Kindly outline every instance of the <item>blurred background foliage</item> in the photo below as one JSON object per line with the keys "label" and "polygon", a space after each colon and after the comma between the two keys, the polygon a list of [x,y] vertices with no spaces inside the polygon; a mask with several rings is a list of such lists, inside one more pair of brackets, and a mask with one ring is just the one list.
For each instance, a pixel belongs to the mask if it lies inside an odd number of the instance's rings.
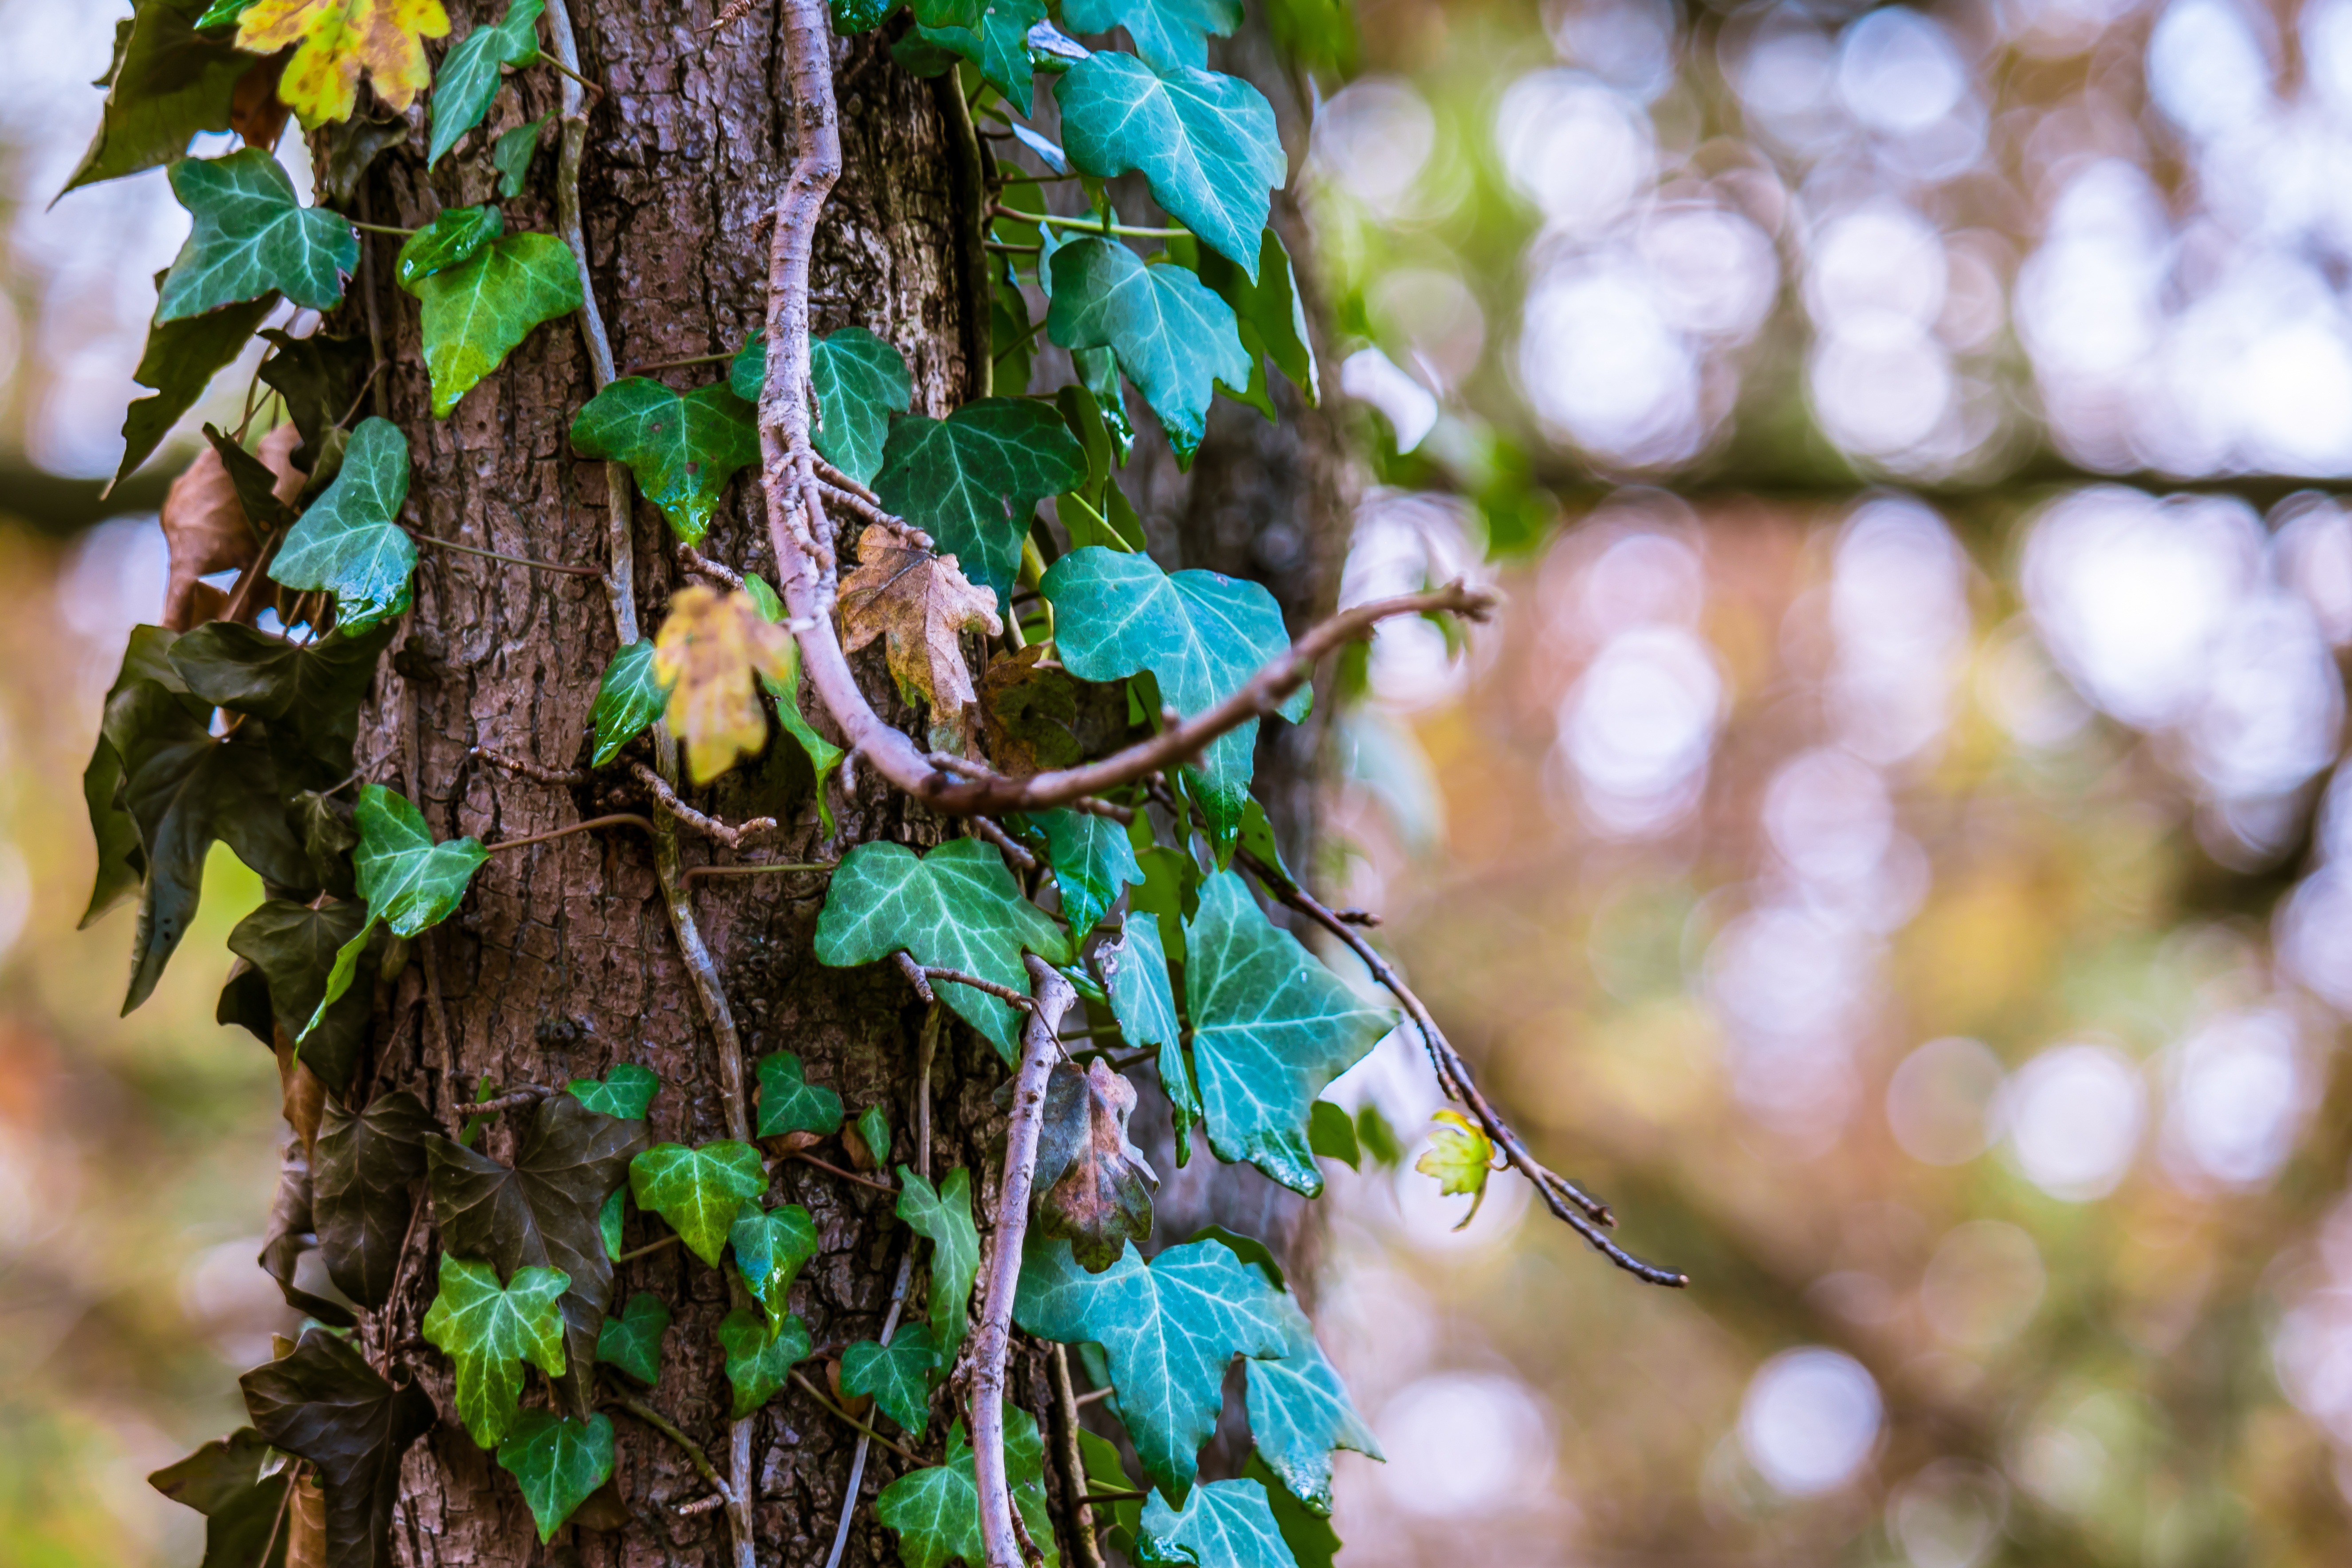
{"label": "blurred background foliage", "polygon": [[[1355,405],[1372,467],[1343,594],[1362,599],[1471,572],[1502,583],[1510,609],[1465,645],[1433,623],[1395,626],[1352,663],[1324,874],[1338,899],[1385,912],[1381,935],[1544,1156],[1614,1201],[1626,1244],[1695,1278],[1669,1294],[1610,1271],[1503,1177],[1473,1224],[1410,1166],[1437,1094],[1408,1041],[1391,1038],[1337,1091],[1403,1131],[1402,1161],[1341,1171],[1318,1287],[1323,1332],[1390,1453],[1385,1468],[1342,1455],[1339,1526],[1353,1564],[2293,1564],[2340,1563],[2352,1539],[2352,1086],[2338,1043],[2352,997],[2352,784],[2336,783],[2352,617],[2352,524],[2333,498],[2352,467],[2352,0],[1987,0],[1937,7],[1580,3],[1275,0],[1317,115],[1297,159],[1333,339],[1323,381]],[[0,1558],[24,1564],[189,1562],[195,1531],[141,1477],[234,1420],[234,1379],[286,1315],[253,1261],[274,1170],[272,1063],[211,1017],[226,932],[258,890],[221,856],[189,953],[140,1014],[113,1019],[127,912],[76,933],[90,859],[77,780],[123,637],[160,600],[163,545],[151,516],[98,517],[74,482],[110,470],[152,291],[184,223],[155,174],[48,202],[86,138],[117,6],[0,0],[0,567],[17,592],[0,639]]]}

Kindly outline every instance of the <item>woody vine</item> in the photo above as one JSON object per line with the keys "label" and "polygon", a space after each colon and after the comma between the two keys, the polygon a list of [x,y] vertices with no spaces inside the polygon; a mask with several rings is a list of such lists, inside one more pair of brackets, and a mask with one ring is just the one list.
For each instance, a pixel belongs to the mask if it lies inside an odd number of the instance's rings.
{"label": "woody vine", "polygon": [[[1122,379],[1188,461],[1218,390],[1274,414],[1270,374],[1315,395],[1316,367],[1288,258],[1267,215],[1287,169],[1265,99],[1207,66],[1207,39],[1239,24],[1234,0],[910,0],[891,59],[917,76],[958,71],[981,181],[998,374],[1023,389],[1038,334],[1069,353],[1070,384],[918,416],[899,350],[865,328],[811,333],[811,247],[840,167],[832,38],[893,22],[898,0],[779,0],[796,151],[773,219],[764,327],[710,384],[686,393],[617,365],[596,300],[577,198],[591,100],[564,0],[519,0],[429,59],[450,25],[437,0],[142,0],[119,37],[102,130],[73,186],[164,164],[194,229],[160,288],[122,470],[137,468],[282,301],[323,315],[362,270],[361,181],[374,157],[422,132],[428,159],[486,155],[510,200],[541,170],[545,121],[476,138],[509,71],[556,72],[552,233],[509,232],[498,205],[448,208],[402,239],[392,281],[416,300],[433,416],[444,418],[535,331],[575,319],[598,385],[571,426],[574,450],[608,467],[610,557],[601,563],[496,558],[604,584],[615,638],[577,770],[478,750],[485,762],[552,788],[605,780],[643,804],[560,830],[643,834],[714,1058],[729,1135],[697,1147],[649,1140],[655,1074],[627,1060],[561,1089],[479,1085],[461,1125],[443,1125],[407,1088],[362,1097],[374,988],[416,957],[446,1104],[457,1058],[421,932],[456,913],[488,856],[549,837],[436,841],[417,807],[354,764],[357,712],[411,598],[418,547],[467,550],[406,524],[407,441],[383,413],[383,328],[370,288],[364,340],[275,330],[244,412],[174,487],[166,623],[133,633],[84,784],[100,860],[89,916],[138,900],[129,1008],[146,999],[191,921],[209,845],[225,841],[269,891],[236,931],[222,1011],[278,1049],[293,1135],[264,1261],[310,1325],[242,1383],[252,1423],[154,1476],[208,1518],[207,1565],[387,1562],[403,1452],[452,1416],[516,1483],[542,1539],[596,1521],[592,1500],[613,1479],[615,1413],[677,1445],[726,1514],[738,1568],[757,1563],[751,1417],[790,1385],[859,1432],[832,1557],[838,1563],[875,1445],[899,1463],[869,1504],[910,1563],[1018,1568],[1076,1554],[1265,1568],[1328,1563],[1331,1452],[1378,1449],[1264,1246],[1218,1231],[1144,1256],[1158,1177],[1127,1137],[1133,1069],[1150,1065],[1175,1111],[1176,1138],[1315,1197],[1320,1156],[1357,1160],[1358,1129],[1319,1093],[1402,1020],[1453,1099],[1421,1167],[1458,1194],[1512,1166],[1593,1247],[1643,1280],[1682,1283],[1615,1246],[1607,1208],[1541,1163],[1492,1108],[1431,1016],[1363,934],[1370,917],[1327,909],[1286,869],[1250,783],[1258,725],[1305,717],[1318,661],[1399,614],[1485,618],[1492,595],[1459,583],[1348,610],[1291,642],[1272,596],[1255,583],[1154,564],[1118,479],[1131,444]],[[923,1002],[913,1164],[885,1170],[893,1131],[878,1105],[856,1116],[788,1050],[747,1062],[727,988],[695,921],[691,883],[726,875],[824,878],[818,963],[896,965]],[[681,798],[767,746],[771,711],[826,790],[860,766],[968,833],[924,852],[877,840],[810,863],[752,858],[773,822],[723,823]],[[929,1258],[903,1258],[879,1337],[844,1348],[830,1390],[811,1381],[812,1340],[790,1297],[819,1239],[808,1211],[769,1196],[782,1161],[889,1191]],[[615,1301],[618,1266],[675,1244],[724,1276],[734,1306],[719,1328],[732,1418],[714,1456],[658,1408],[669,1304],[649,1290]],[[1056,766],[981,726],[971,652],[1013,681],[1053,676],[1124,692],[1132,742]],[[930,1170],[929,1068],[950,1015],[991,1043],[1011,1074],[1002,1167]],[[736,475],[756,466],[777,583],[702,553],[711,517]],[[660,510],[689,576],[650,638],[637,621],[632,488]],[[1254,1455],[1243,1479],[1196,1481],[1231,1362],[1244,1359]],[[1370,1005],[1265,915],[1277,903],[1356,952],[1397,1008]],[[1050,1432],[1004,1395],[1013,1334],[1053,1346]],[[874,710],[849,658],[876,642],[922,741]],[[290,110],[310,135],[317,188],[306,205],[272,152]],[[1170,226],[1120,222],[1108,181],[1139,175]],[[409,1270],[436,1270],[422,1321],[396,1322]],[[436,1410],[411,1366],[445,1357],[455,1408]],[[345,1306],[298,1286],[310,1237]],[[1078,1417],[1080,1375],[1136,1460]],[[1059,144],[1029,123],[1041,73],[1059,108]],[[196,132],[232,129],[245,145],[216,158],[183,155]],[[511,1164],[475,1147],[492,1116],[515,1123]],[[646,1247],[622,1245],[631,1206],[667,1227]],[[688,839],[740,857],[688,868]],[[739,0],[711,27],[750,26]]]}

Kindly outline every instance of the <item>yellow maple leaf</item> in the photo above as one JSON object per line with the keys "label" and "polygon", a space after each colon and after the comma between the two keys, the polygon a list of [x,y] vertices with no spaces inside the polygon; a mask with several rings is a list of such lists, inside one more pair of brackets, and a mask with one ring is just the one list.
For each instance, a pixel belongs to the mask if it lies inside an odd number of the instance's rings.
{"label": "yellow maple leaf", "polygon": [[265,56],[289,46],[298,46],[280,79],[278,93],[309,129],[352,116],[361,71],[366,70],[385,107],[404,112],[432,79],[422,39],[446,36],[451,26],[441,0],[258,0],[242,16],[236,40],[238,48]]}
{"label": "yellow maple leaf", "polygon": [[740,756],[757,754],[766,744],[768,728],[754,678],[761,674],[781,681],[797,675],[790,635],[782,626],[766,621],[752,597],[740,591],[724,595],[698,584],[677,592],[656,639],[654,666],[656,677],[671,686],[666,721],[685,744],[689,774],[696,784],[706,784],[732,767]]}
{"label": "yellow maple leaf", "polygon": [[1488,1188],[1488,1178],[1496,1165],[1495,1148],[1485,1131],[1456,1111],[1443,1109],[1433,1115],[1432,1147],[1417,1160],[1414,1170],[1438,1179],[1442,1194],[1474,1194],[1474,1205],[1454,1229],[1465,1229],[1476,1215]]}

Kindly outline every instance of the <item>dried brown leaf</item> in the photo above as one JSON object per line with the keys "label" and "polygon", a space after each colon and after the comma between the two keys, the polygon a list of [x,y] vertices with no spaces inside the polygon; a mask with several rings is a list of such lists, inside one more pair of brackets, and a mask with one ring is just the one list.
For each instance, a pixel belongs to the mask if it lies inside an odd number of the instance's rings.
{"label": "dried brown leaf", "polygon": [[740,755],[756,755],[765,745],[769,729],[754,677],[762,674],[782,681],[796,675],[787,630],[763,617],[755,600],[741,590],[727,594],[697,584],[677,592],[656,640],[654,667],[657,679],[671,688],[666,718],[672,731],[686,743],[689,773],[697,784],[705,784],[730,769]]}
{"label": "dried brown leaf", "polygon": [[880,637],[885,640],[887,663],[903,699],[929,705],[934,744],[960,751],[964,711],[975,704],[976,694],[960,641],[966,629],[994,637],[1003,633],[993,592],[967,581],[953,555],[937,555],[908,547],[898,536],[870,529],[861,541],[861,563],[841,584],[839,596],[846,651],[856,652]]}
{"label": "dried brown leaf", "polygon": [[258,61],[237,81],[233,91],[229,123],[248,146],[273,150],[291,112],[278,96],[278,89],[285,61],[274,57]]}
{"label": "dried brown leaf", "polygon": [[1076,1261],[1097,1273],[1118,1261],[1128,1240],[1143,1241],[1150,1231],[1157,1174],[1128,1136],[1127,1124],[1138,1099],[1133,1085],[1097,1058],[1084,1071],[1067,1062],[1055,1065],[1048,1080],[1034,1179],[1039,1232],[1043,1237],[1068,1238]]}
{"label": "dried brown leaf", "polygon": [[276,1029],[274,1047],[281,1079],[281,1110],[288,1123],[300,1137],[308,1156],[315,1170],[317,1137],[324,1104],[325,1087],[308,1064],[300,1060],[297,1047],[283,1029]]}
{"label": "dried brown leaf", "polygon": [[[222,600],[198,580],[210,574],[247,567],[257,556],[260,542],[237,498],[235,485],[219,454],[207,446],[175,480],[168,491],[160,517],[170,556],[163,625],[182,632],[216,615]],[[290,455],[300,436],[290,424],[271,430],[261,441],[258,457],[277,478],[274,493],[289,506],[300,492],[304,477],[291,466]]]}
{"label": "dried brown leaf", "polygon": [[294,1487],[288,1510],[288,1544],[283,1568],[327,1568],[326,1505],[324,1491],[315,1475],[306,1472]]}

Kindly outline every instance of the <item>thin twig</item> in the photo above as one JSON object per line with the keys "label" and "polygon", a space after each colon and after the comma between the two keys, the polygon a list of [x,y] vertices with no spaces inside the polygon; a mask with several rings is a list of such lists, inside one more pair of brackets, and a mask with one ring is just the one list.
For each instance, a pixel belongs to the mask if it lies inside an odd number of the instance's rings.
{"label": "thin twig", "polygon": [[846,492],[878,507],[881,503],[878,494],[866,485],[812,452],[812,467],[818,479],[828,487]]}
{"label": "thin twig", "polygon": [[513,555],[480,548],[409,529],[410,538],[447,550],[508,563],[567,575],[602,579],[606,575],[601,568],[566,564]]}
{"label": "thin twig", "polygon": [[674,1232],[655,1241],[622,1253],[611,1260],[615,1266],[665,1248],[677,1242],[681,1237]]}
{"label": "thin twig", "polygon": [[1013,840],[1001,826],[987,816],[975,814],[966,820],[976,834],[993,845],[1022,871],[1035,871],[1038,864],[1035,858],[1029,850]]}
{"label": "thin twig", "polygon": [[906,1458],[909,1463],[919,1467],[923,1462],[920,1458],[904,1445],[882,1434],[850,1414],[831,1399],[795,1367],[788,1375],[827,1412],[871,1441],[880,1443]]}
{"label": "thin twig", "polygon": [[619,373],[624,377],[637,377],[659,371],[719,363],[730,363],[737,357],[735,353],[721,352],[675,359],[631,363]]}
{"label": "thin twig", "polygon": [[915,532],[905,521],[887,511],[879,503],[827,480],[820,475],[818,483],[826,499],[836,503],[867,521],[901,534]]}
{"label": "thin twig", "polygon": [[677,558],[687,570],[739,592],[743,591],[746,585],[743,575],[722,563],[710,559],[686,542],[680,541],[676,547]]}
{"label": "thin twig", "polygon": [[994,996],[1024,1011],[1030,1011],[1034,1005],[1031,996],[1005,985],[964,972],[935,966],[924,966],[923,973],[927,979],[961,984]]}
{"label": "thin twig", "polygon": [[601,1403],[629,1414],[674,1443],[688,1458],[698,1474],[722,1498],[731,1502],[734,1495],[727,1481],[720,1476],[705,1451],[673,1423],[646,1403],[605,1382]]}
{"label": "thin twig", "polygon": [[558,58],[542,55],[541,60],[571,81],[574,82],[601,100],[605,96],[605,89],[599,84],[587,79],[572,66]]}
{"label": "thin twig", "polygon": [[500,752],[487,747],[477,745],[469,749],[469,754],[509,772],[552,787],[572,787],[591,783],[593,775],[584,771],[553,769],[529,759]]}
{"label": "thin twig", "polygon": [[820,861],[816,862],[793,862],[756,863],[721,866],[705,865],[687,868],[681,875],[681,883],[689,884],[698,879],[809,872],[830,872],[837,868],[837,862]]}
{"label": "thin twig", "polygon": [[1092,1390],[1076,1396],[1074,1402],[1076,1405],[1083,1407],[1103,1400],[1110,1396],[1114,1390],[1108,1387]]}
{"label": "thin twig", "polygon": [[633,763],[632,771],[672,818],[730,848],[740,850],[748,840],[774,830],[778,825],[772,817],[757,818],[734,827],[685,805],[666,777],[642,763]]}
{"label": "thin twig", "polygon": [[919,997],[928,1006],[936,1005],[937,999],[923,968],[906,949],[899,949],[893,952],[892,957],[898,967]]}
{"label": "thin twig", "polygon": [[469,1116],[487,1116],[538,1105],[541,1101],[550,1097],[552,1091],[540,1087],[531,1086],[469,1105],[467,1109]]}
{"label": "thin twig", "polygon": [[656,831],[655,824],[645,816],[631,813],[617,813],[600,816],[545,833],[505,840],[484,846],[487,852],[493,853],[546,842],[601,827],[625,825],[637,826],[650,834]]}
{"label": "thin twig", "polygon": [[793,1150],[786,1157],[810,1164],[843,1179],[884,1192],[895,1194],[899,1190],[895,1184],[854,1172],[811,1154],[804,1150]]}
{"label": "thin twig", "polygon": [[1060,1449],[1060,1467],[1064,1476],[1066,1503],[1075,1525],[1074,1533],[1083,1568],[1105,1568],[1087,1495],[1087,1479],[1077,1434],[1080,1428],[1077,1402],[1074,1395],[1066,1344],[1052,1343],[1048,1359],[1054,1398],[1053,1411]]}

